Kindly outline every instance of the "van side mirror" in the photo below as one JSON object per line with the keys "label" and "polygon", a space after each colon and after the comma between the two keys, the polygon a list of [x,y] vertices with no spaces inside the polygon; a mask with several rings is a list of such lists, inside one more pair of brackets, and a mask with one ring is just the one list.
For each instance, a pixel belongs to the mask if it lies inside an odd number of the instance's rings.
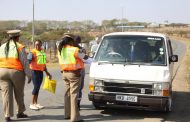
{"label": "van side mirror", "polygon": [[178,55],[173,55],[169,57],[169,61],[172,62],[178,62]]}
{"label": "van side mirror", "polygon": [[95,54],[95,52],[90,52],[89,55],[90,58],[93,58]]}

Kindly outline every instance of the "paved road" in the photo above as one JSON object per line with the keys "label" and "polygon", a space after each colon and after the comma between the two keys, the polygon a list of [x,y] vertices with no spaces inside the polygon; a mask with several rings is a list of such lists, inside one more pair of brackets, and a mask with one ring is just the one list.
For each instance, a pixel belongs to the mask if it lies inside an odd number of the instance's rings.
{"label": "paved road", "polygon": [[[89,78],[88,77],[89,65],[86,65],[87,72],[86,73],[85,81],[85,86],[83,91],[84,95],[82,101],[82,105],[81,109],[82,109],[80,112],[83,119],[89,122],[96,121],[102,121],[121,122],[125,121],[130,122],[163,122],[168,121],[185,122],[190,121],[190,115],[189,117],[190,107],[190,96],[189,92],[174,90],[174,111],[170,113],[154,112],[150,111],[138,110],[122,109],[108,108],[104,110],[95,110],[90,101],[88,101],[88,82]],[[12,118],[16,121],[42,122],[56,122],[65,121],[64,118],[64,83],[63,83],[61,74],[59,71],[58,67],[51,68],[50,72],[53,76],[53,78],[57,80],[57,90],[55,95],[41,89],[39,97],[39,103],[47,107],[45,109],[38,111],[34,111],[29,109],[29,107],[28,107],[31,102],[31,98],[32,84],[26,84],[25,91],[25,101],[27,109],[26,112],[30,117],[28,119],[24,119],[18,120],[16,118]],[[185,50],[185,46],[183,44],[176,42],[173,43],[176,52],[174,53],[180,54],[180,59],[182,58]],[[3,122],[4,117],[3,119],[2,107],[0,107],[0,122]],[[0,103],[0,106],[2,106],[2,102],[1,101]],[[176,70],[178,65],[180,64],[176,64]],[[0,101],[2,100],[0,96]],[[181,82],[179,81],[174,81],[177,82]]]}

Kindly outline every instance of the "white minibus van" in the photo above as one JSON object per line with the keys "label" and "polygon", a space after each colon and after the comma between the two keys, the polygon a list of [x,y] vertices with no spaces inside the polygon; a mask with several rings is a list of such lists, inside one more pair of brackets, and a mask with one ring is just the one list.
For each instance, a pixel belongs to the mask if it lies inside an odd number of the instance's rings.
{"label": "white minibus van", "polygon": [[166,35],[157,33],[145,32],[117,32],[104,35],[98,47],[97,51],[94,56],[93,62],[91,64],[89,77],[90,75],[89,88],[90,91],[88,95],[89,99],[93,104],[97,108],[102,108],[109,105],[114,105],[119,106],[136,108],[143,109],[154,109],[164,111],[171,111],[172,97],[172,90],[173,68],[174,62],[178,61],[178,55],[173,55],[171,41]]}

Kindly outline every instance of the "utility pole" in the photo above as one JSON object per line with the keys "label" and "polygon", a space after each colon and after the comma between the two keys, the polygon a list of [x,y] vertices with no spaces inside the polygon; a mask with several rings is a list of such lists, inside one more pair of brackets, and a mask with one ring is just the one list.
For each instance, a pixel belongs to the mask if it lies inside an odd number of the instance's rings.
{"label": "utility pole", "polygon": [[34,27],[34,0],[33,1],[33,15],[32,28],[32,41],[34,45],[34,36],[35,32]]}
{"label": "utility pole", "polygon": [[121,18],[122,26],[122,33],[124,31],[124,27],[123,18],[123,13],[124,9],[123,11],[124,8],[122,6],[122,20]]}

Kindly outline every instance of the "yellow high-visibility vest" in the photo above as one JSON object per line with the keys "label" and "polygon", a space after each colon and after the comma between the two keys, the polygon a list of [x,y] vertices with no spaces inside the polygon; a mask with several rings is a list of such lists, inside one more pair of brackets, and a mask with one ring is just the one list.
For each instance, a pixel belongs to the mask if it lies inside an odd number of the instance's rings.
{"label": "yellow high-visibility vest", "polygon": [[83,68],[83,65],[81,63],[80,61],[79,63],[78,56],[79,49],[76,47],[71,46],[67,45],[68,46],[63,47],[61,53],[62,54],[58,54],[59,62],[60,66],[61,64],[61,69],[64,70],[77,70]]}
{"label": "yellow high-visibility vest", "polygon": [[16,41],[16,46],[15,44],[12,39],[11,41],[10,39],[9,46],[9,51],[7,56],[7,58],[5,54],[6,48],[6,43],[0,46],[0,68],[7,68],[21,70],[22,72],[23,68],[23,67],[20,60],[19,61],[19,56],[18,58],[19,54],[17,54],[21,51],[24,46],[17,42]]}
{"label": "yellow high-visibility vest", "polygon": [[33,49],[32,52],[33,56],[32,60],[30,64],[30,69],[35,70],[37,70],[44,71],[46,62],[46,55],[44,51],[42,50],[40,51],[36,49]]}

